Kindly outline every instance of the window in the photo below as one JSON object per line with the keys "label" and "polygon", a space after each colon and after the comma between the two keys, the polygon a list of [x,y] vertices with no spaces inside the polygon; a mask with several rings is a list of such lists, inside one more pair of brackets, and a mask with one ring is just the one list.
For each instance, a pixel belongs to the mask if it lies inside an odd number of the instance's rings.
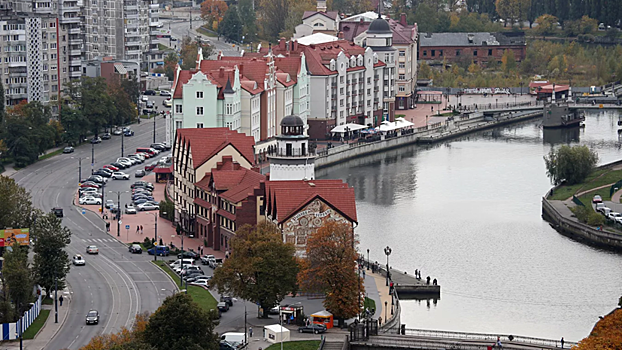
{"label": "window", "polygon": [[473,52],[473,56],[477,56],[477,50],[474,50]]}
{"label": "window", "polygon": [[427,55],[427,50],[424,50],[423,52],[423,56],[426,57]]}
{"label": "window", "polygon": [[340,99],[340,106],[343,107],[344,105],[344,100],[342,99]]}
{"label": "window", "polygon": [[460,56],[461,51],[460,50],[456,50],[456,56]]}
{"label": "window", "polygon": [[405,52],[404,50],[400,50],[399,52],[399,56],[401,57],[405,57]]}
{"label": "window", "polygon": [[405,75],[403,74],[399,74],[398,77],[399,80],[405,80]]}
{"label": "window", "polygon": [[176,129],[181,129],[182,127],[182,121],[176,121]]}
{"label": "window", "polygon": [[199,99],[203,99],[203,91],[197,91],[196,94],[196,98]]}
{"label": "window", "polygon": [[404,92],[405,91],[405,87],[402,85],[400,85],[398,89],[400,92]]}
{"label": "window", "polygon": [[439,50],[439,57],[442,57],[443,55],[443,51],[441,50]]}
{"label": "window", "polygon": [[341,76],[340,79],[340,83],[344,83],[344,76]]}
{"label": "window", "polygon": [[203,123],[197,123],[197,128],[203,128]]}
{"label": "window", "polygon": [[229,103],[228,104],[227,102],[226,107],[225,113],[228,115],[234,114],[233,113],[233,104]]}
{"label": "window", "polygon": [[371,89],[367,89],[367,96],[371,96]]}
{"label": "window", "polygon": [[368,77],[367,80],[367,84],[371,84],[371,77]]}
{"label": "window", "polygon": [[431,57],[434,57],[435,55],[435,50],[431,50]]}
{"label": "window", "polygon": [[178,104],[176,104],[175,113],[182,113],[182,105]]}
{"label": "window", "polygon": [[340,94],[343,94],[344,92],[344,88],[342,88],[344,87],[340,88]]}
{"label": "window", "polygon": [[399,64],[399,68],[402,69],[406,68],[405,67],[405,63],[404,62],[400,62]]}
{"label": "window", "polygon": [[199,115],[203,115],[203,107],[201,106],[197,107],[196,108],[196,114]]}

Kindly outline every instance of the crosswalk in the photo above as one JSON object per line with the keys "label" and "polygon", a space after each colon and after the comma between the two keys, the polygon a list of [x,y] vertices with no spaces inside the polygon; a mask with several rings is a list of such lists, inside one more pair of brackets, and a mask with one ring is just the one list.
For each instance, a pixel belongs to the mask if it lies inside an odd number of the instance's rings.
{"label": "crosswalk", "polygon": [[95,238],[91,239],[82,239],[82,238],[80,239],[84,242],[91,243],[111,243],[118,242],[118,241],[112,238],[108,238],[98,239]]}

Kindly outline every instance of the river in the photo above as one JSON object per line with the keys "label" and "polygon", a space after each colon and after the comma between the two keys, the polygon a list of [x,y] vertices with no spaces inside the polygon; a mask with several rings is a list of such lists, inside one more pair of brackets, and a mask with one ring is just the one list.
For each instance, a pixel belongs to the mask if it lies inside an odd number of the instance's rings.
{"label": "river", "polygon": [[543,159],[552,146],[565,143],[589,145],[598,152],[601,164],[621,159],[622,153],[618,141],[618,111],[587,113],[584,129],[543,131],[536,121],[481,132],[461,139],[431,146],[411,146],[359,159],[318,171],[317,178],[341,178],[355,188],[359,225],[356,230],[360,240],[360,252],[370,249],[371,259],[385,264],[384,246],[391,246],[390,265],[411,273],[420,268],[423,277],[437,278],[441,287],[441,299],[436,302],[406,300],[402,302],[402,322],[409,328],[416,328],[520,335],[577,341],[588,335],[598,318],[615,308],[622,293],[622,255],[590,247],[560,235],[541,219],[541,197],[551,188]]}

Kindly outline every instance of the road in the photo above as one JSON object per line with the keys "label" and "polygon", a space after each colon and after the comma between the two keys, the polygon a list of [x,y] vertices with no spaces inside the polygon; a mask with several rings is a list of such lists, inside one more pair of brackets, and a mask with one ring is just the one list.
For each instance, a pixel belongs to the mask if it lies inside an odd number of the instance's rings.
{"label": "road", "polygon": [[[136,314],[145,311],[153,312],[160,306],[164,298],[174,293],[176,287],[165,274],[150,262],[151,258],[147,254],[131,255],[125,246],[106,233],[104,224],[98,214],[87,211],[83,214],[80,208],[72,204],[78,181],[78,157],[91,157],[91,144],[86,144],[76,148],[73,154],[62,154],[36,163],[16,173],[13,178],[31,193],[34,206],[48,213],[52,207],[62,207],[64,211],[63,224],[72,230],[71,243],[66,249],[70,257],[76,254],[85,256],[86,266],[72,267],[67,279],[71,291],[70,302],[66,303],[70,310],[65,323],[60,331],[45,348],[50,350],[77,349],[88,343],[93,336],[119,331],[123,327],[131,327]],[[111,140],[95,145],[95,170],[120,156],[121,143],[120,136],[113,136]],[[137,147],[151,144],[153,136],[153,123],[144,123],[132,126],[136,134],[123,140],[126,154]],[[85,316],[90,309],[97,309],[100,313],[100,324],[95,326],[85,326]],[[112,182],[105,190],[129,190],[129,182]],[[164,119],[158,117],[156,131],[159,142],[164,139]],[[96,244],[100,250],[99,255],[85,255],[86,245]],[[86,177],[90,171],[90,160],[82,160],[82,176]]]}
{"label": "road", "polygon": [[193,21],[193,30],[190,29],[190,22],[186,19],[179,19],[173,20],[163,19],[164,28],[167,28],[171,30],[172,36],[178,40],[169,42],[169,39],[161,39],[158,41],[162,44],[176,49],[183,37],[190,36],[191,38],[200,37],[204,40],[208,40],[214,47],[216,53],[222,51],[224,56],[239,56],[241,51],[238,51],[238,46],[234,47],[230,44],[224,42],[224,38],[218,39],[213,37],[209,37],[198,33],[194,30],[202,24],[202,21]]}

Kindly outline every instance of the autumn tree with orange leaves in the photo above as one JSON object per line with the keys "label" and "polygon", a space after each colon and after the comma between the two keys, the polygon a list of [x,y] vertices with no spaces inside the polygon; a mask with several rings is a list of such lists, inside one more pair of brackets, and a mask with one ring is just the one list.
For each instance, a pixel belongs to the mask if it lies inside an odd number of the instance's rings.
{"label": "autumn tree with orange leaves", "polygon": [[[580,341],[578,345],[572,349],[576,350],[607,350],[622,349],[622,309],[618,308],[598,322],[588,337]],[[622,297],[620,303],[622,305]]]}
{"label": "autumn tree with orange leaves", "polygon": [[324,307],[339,320],[339,324],[343,325],[343,320],[356,316],[360,312],[359,297],[359,292],[364,292],[362,281],[356,273],[356,261],[357,257],[356,248],[358,242],[354,236],[353,229],[350,225],[333,221],[328,221],[314,233],[309,236],[306,249],[306,258],[302,261],[301,271],[299,275],[299,283],[303,291],[314,293],[325,293]]}
{"label": "autumn tree with orange leaves", "polygon": [[223,19],[224,16],[227,11],[228,7],[225,1],[221,0],[206,0],[201,3],[201,16],[207,24],[208,28],[213,30],[217,30],[219,24]]}

